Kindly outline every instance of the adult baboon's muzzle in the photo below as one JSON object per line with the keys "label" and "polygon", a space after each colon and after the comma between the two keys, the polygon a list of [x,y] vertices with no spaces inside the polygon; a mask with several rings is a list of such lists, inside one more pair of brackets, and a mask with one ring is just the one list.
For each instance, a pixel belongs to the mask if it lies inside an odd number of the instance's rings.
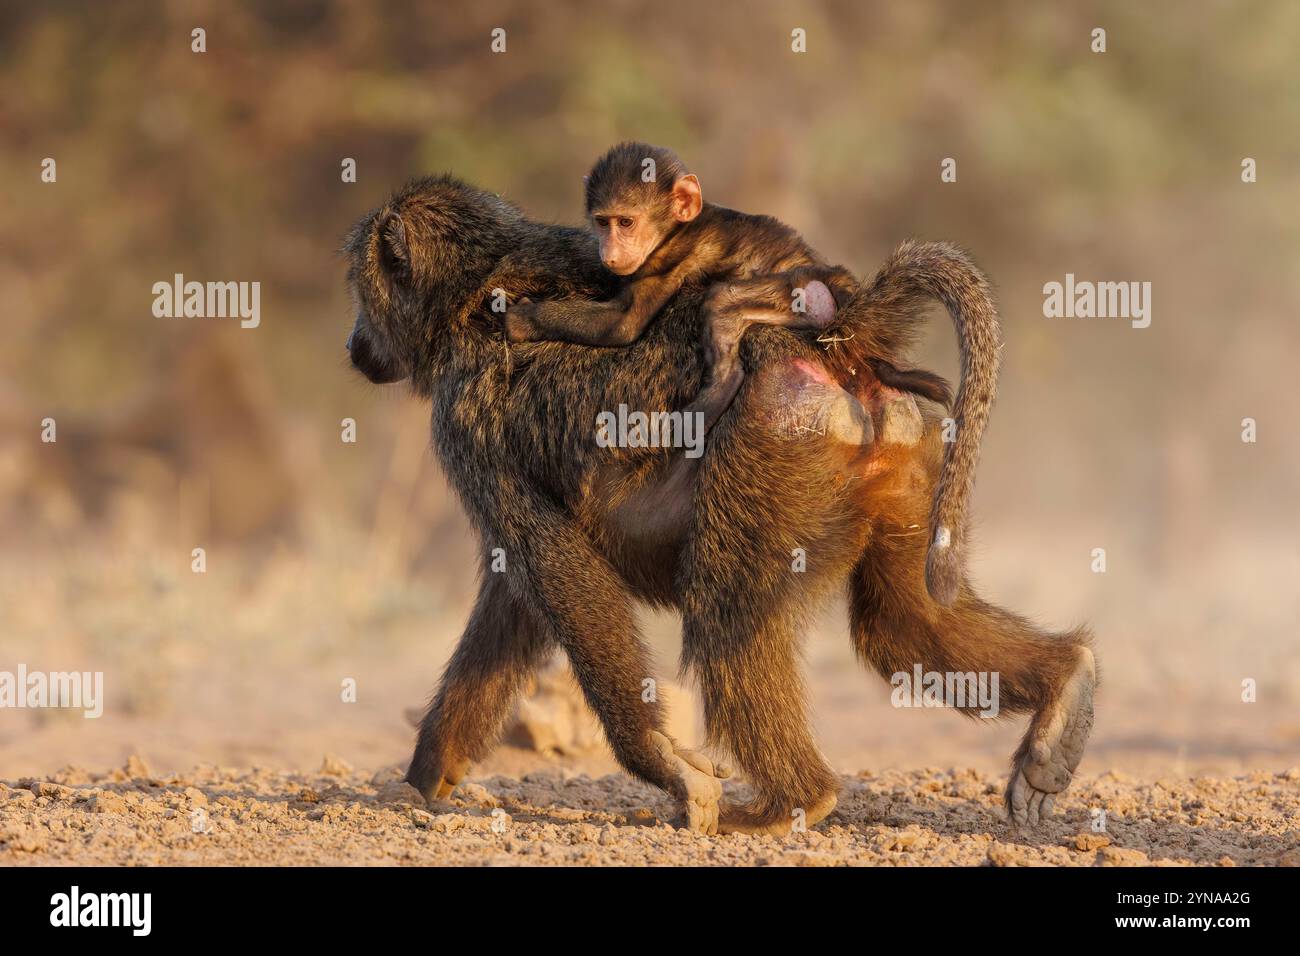
{"label": "adult baboon's muzzle", "polygon": [[373,346],[369,337],[360,329],[354,329],[347,341],[346,346],[349,353],[352,365],[374,384],[387,384],[399,381],[405,378],[406,374],[396,363],[379,353]]}

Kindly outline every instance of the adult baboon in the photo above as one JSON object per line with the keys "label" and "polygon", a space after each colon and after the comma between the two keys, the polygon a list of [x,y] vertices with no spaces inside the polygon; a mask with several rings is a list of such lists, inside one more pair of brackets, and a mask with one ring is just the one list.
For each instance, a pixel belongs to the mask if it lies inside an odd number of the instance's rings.
{"label": "adult baboon", "polygon": [[[784,832],[797,808],[814,824],[833,809],[838,781],[811,739],[796,649],[800,621],[825,595],[848,583],[853,641],[862,659],[881,671],[999,672],[1002,712],[1034,714],[1013,766],[1006,802],[1015,820],[1033,822],[1069,782],[1091,727],[1094,670],[1085,630],[1052,636],[978,598],[964,581],[951,608],[930,601],[923,581],[929,507],[942,450],[936,421],[860,367],[848,392],[828,373],[822,351],[783,328],[756,328],[744,339],[745,383],[698,463],[660,450],[598,447],[594,439],[597,414],[620,406],[650,411],[681,408],[700,389],[701,365],[696,349],[704,290],[688,282],[636,344],[621,350],[541,343],[506,351],[494,302],[565,297],[608,298],[612,291],[591,239],[579,230],[534,223],[506,201],[446,176],[415,181],[355,225],[345,245],[358,314],[348,345],[354,364],[374,382],[409,380],[416,393],[432,401],[433,447],[481,537],[484,557],[502,548],[505,572],[485,569],[476,607],[421,727],[407,779],[428,798],[447,794],[491,744],[524,678],[554,642],[562,647],[622,766],[676,798],[687,825],[707,831]],[[663,736],[657,706],[641,701],[641,683],[651,669],[632,614],[633,599],[680,609],[684,623],[684,663],[700,683],[710,741],[730,751],[757,792],[751,805],[719,808],[720,786],[712,763]],[[978,272],[949,246],[905,245],[839,314],[836,326],[887,338],[891,355],[911,335],[934,263]],[[796,547],[808,555],[804,573],[791,571]]]}

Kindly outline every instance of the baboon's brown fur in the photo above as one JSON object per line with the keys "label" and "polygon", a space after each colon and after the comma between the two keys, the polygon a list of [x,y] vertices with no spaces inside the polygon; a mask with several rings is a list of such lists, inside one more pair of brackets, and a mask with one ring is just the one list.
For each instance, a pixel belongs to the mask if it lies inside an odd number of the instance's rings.
{"label": "baboon's brown fur", "polygon": [[[858,654],[883,673],[922,667],[999,671],[1004,712],[1042,712],[1054,702],[1088,634],[1050,635],[980,600],[963,580],[954,606],[940,607],[924,591],[927,515],[941,456],[938,420],[927,418],[920,441],[891,442],[891,413],[906,398],[878,383],[868,366],[854,367],[853,388],[868,413],[860,441],[818,426],[846,395],[827,371],[839,360],[781,328],[755,328],[742,343],[746,385],[710,437],[708,452],[695,464],[660,450],[599,448],[594,441],[596,415],[621,403],[642,410],[679,409],[698,389],[702,370],[696,348],[704,289],[688,282],[636,344],[623,350],[540,343],[505,351],[493,298],[609,298],[611,286],[590,238],[577,230],[534,223],[499,198],[445,176],[414,182],[359,222],[348,238],[349,278],[360,309],[350,343],[354,363],[375,382],[409,378],[415,391],[432,401],[433,447],[483,540],[483,580],[476,608],[421,727],[407,779],[428,797],[446,793],[493,742],[512,699],[546,647],[562,646],[616,756],[628,771],[684,801],[687,780],[654,744],[660,713],[640,695],[651,664],[633,617],[633,599],[681,609],[684,625],[683,664],[699,681],[711,740],[732,753],[757,793],[751,806],[728,811],[730,826],[780,821],[833,797],[837,782],[811,737],[796,652],[801,622],[827,592],[848,585]],[[908,245],[838,313],[841,328],[899,350],[909,341],[927,266],[963,260],[953,249]],[[807,572],[791,572],[793,548],[807,551]],[[504,549],[505,573],[489,570],[493,548]]]}
{"label": "baboon's brown fur", "polygon": [[[947,606],[956,599],[964,560],[964,526],[982,436],[996,390],[1001,332],[987,283],[962,252],[944,244],[907,245],[896,253],[867,296],[873,307],[837,323],[834,312],[858,294],[861,285],[849,270],[829,264],[791,227],[770,216],[742,213],[704,200],[699,181],[672,150],[636,141],[615,145],[595,163],[586,180],[586,209],[607,264],[626,278],[615,298],[601,302],[574,300],[524,303],[511,308],[506,330],[512,341],[558,340],[590,345],[619,346],[636,341],[656,314],[690,279],[714,284],[707,303],[704,336],[709,363],[706,386],[686,410],[701,412],[710,428],[732,400],[744,375],[736,354],[741,335],[754,323],[816,329],[834,346],[830,366],[840,384],[851,389],[858,369],[869,369],[880,383],[949,404],[948,384],[929,371],[901,368],[920,298],[936,298],[947,306],[957,331],[961,357],[961,379],[954,410],[955,433],[945,455],[931,513],[926,576],[930,595]],[[797,293],[803,295],[802,313],[792,309]],[[648,163],[656,174],[650,181],[643,177]]]}

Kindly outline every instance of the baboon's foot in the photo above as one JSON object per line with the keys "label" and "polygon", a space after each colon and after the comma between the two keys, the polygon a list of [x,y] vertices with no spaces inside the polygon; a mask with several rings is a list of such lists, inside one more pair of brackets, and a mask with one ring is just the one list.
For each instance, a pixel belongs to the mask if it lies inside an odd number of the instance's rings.
{"label": "baboon's foot", "polygon": [[1035,825],[1051,816],[1055,797],[1069,786],[1076,768],[1083,755],[1093,722],[1093,695],[1096,679],[1094,658],[1089,648],[1078,646],[1079,662],[1054,704],[1037,715],[1018,751],[1005,797],[1009,820],[1016,825]]}
{"label": "baboon's foot", "polygon": [[730,776],[730,770],[726,765],[716,764],[703,754],[680,746],[662,733],[652,732],[653,741],[679,777],[684,795],[679,804],[678,813],[673,822],[676,827],[707,834],[717,834],[719,822],[719,810],[722,794],[721,780]]}
{"label": "baboon's foot", "polygon": [[797,826],[802,830],[813,826],[825,819],[837,806],[837,793],[829,792],[808,806],[779,813],[761,813],[742,805],[727,805],[723,807],[718,829],[720,833],[739,833],[751,835],[783,836],[792,832]]}
{"label": "baboon's foot", "polygon": [[824,329],[834,320],[836,313],[836,302],[828,286],[819,280],[812,280],[803,287],[805,310],[800,323],[816,329]]}
{"label": "baboon's foot", "polygon": [[461,758],[453,759],[449,758],[445,764],[441,778],[435,790],[435,798],[440,799],[446,799],[463,779],[471,763],[467,759]]}

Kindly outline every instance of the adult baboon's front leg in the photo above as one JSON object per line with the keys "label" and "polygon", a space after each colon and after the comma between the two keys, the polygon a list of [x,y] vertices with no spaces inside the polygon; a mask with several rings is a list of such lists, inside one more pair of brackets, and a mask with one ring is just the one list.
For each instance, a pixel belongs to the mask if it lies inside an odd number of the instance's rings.
{"label": "adult baboon's front leg", "polygon": [[586,700],[600,720],[613,753],[627,772],[668,792],[678,803],[681,824],[699,832],[716,833],[723,769],[679,745],[664,733],[660,703],[643,698],[644,682],[652,673],[648,652],[637,630],[630,597],[622,580],[571,520],[523,483],[501,476],[494,490],[499,496],[493,533],[506,547],[507,577],[516,600],[533,609],[537,621],[564,648]]}
{"label": "adult baboon's front leg", "polygon": [[447,666],[440,685],[422,720],[406,780],[428,800],[447,797],[461,780],[471,763],[483,758],[501,732],[503,722],[527,678],[552,644],[530,610],[512,597],[503,575],[485,570],[476,602],[465,630]]}

